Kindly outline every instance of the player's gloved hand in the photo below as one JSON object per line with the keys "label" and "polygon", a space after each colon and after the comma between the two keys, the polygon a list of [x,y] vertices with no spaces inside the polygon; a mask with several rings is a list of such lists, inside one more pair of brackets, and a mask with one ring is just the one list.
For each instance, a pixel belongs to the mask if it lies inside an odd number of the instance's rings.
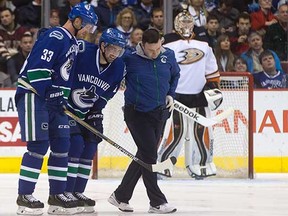
{"label": "player's gloved hand", "polygon": [[[91,126],[101,133],[103,133],[103,115],[101,111],[90,111],[90,112],[86,114],[85,121],[86,122]],[[94,142],[92,141],[99,143],[102,141],[102,138],[99,137],[88,131],[87,130],[86,139],[87,139],[91,142]]]}
{"label": "player's gloved hand", "polygon": [[174,108],[174,100],[172,96],[168,95],[166,97],[166,108],[170,109],[169,110],[170,113]]}
{"label": "player's gloved hand", "polygon": [[63,98],[64,94],[62,89],[60,88],[52,87],[47,91],[46,92],[46,106],[49,111],[59,112],[63,112],[67,103],[65,99]]}

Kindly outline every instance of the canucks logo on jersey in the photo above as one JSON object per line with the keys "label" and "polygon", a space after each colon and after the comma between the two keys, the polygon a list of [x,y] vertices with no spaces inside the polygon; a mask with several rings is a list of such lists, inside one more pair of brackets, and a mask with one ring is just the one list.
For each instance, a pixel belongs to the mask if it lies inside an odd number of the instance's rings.
{"label": "canucks logo on jersey", "polygon": [[72,93],[72,99],[74,103],[75,104],[79,107],[81,108],[85,108],[92,107],[95,102],[96,101],[97,101],[99,97],[96,92],[96,86],[92,85],[87,91],[85,88],[81,89],[75,89]]}

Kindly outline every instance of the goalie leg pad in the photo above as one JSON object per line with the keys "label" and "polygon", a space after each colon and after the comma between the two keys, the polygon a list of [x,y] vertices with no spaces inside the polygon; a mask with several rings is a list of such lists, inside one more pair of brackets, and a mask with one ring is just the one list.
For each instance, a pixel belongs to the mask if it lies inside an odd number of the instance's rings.
{"label": "goalie leg pad", "polygon": [[170,157],[173,156],[177,158],[179,155],[183,144],[185,139],[184,134],[185,136],[187,129],[187,125],[185,128],[185,122],[181,114],[177,112],[174,112],[173,115],[172,127],[170,127],[170,132],[167,137],[163,136],[163,138],[159,146],[158,151],[158,161],[164,161]]}
{"label": "goalie leg pad", "polygon": [[[192,177],[198,176],[199,177],[205,177],[217,174],[216,173],[216,169],[215,164],[213,167],[207,166],[208,163],[212,163],[213,157],[213,145],[212,132],[212,128],[206,128],[196,122],[189,120],[188,138],[185,144],[185,163],[188,174]],[[201,107],[203,108],[192,108],[203,115],[206,115],[206,112],[210,113],[210,110],[206,107],[207,108]]]}

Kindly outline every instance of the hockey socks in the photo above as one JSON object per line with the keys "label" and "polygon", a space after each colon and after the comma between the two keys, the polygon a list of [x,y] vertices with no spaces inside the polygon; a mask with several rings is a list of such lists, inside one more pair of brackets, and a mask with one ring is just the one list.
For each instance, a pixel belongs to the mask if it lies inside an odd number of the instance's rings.
{"label": "hockey socks", "polygon": [[21,165],[19,181],[18,194],[32,194],[34,191],[41,169],[43,161],[43,155],[31,152],[26,152],[23,156]]}
{"label": "hockey socks", "polygon": [[48,174],[50,189],[50,194],[53,195],[57,194],[61,194],[65,191],[66,187],[67,173],[68,157],[68,153],[59,153],[51,152],[48,161]]}
{"label": "hockey socks", "polygon": [[80,159],[80,161],[78,171],[77,178],[74,190],[74,192],[78,192],[83,193],[86,187],[88,179],[89,179],[90,172],[92,167],[92,160],[82,159]]}
{"label": "hockey socks", "polygon": [[69,156],[68,163],[68,168],[67,179],[66,192],[70,192],[73,193],[77,177],[78,170],[79,164],[79,158],[70,158]]}

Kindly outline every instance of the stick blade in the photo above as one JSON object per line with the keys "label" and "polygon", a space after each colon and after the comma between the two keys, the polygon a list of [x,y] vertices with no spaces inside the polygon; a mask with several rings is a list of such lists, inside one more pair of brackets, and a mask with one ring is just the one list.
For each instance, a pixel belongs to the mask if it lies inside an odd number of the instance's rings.
{"label": "stick blade", "polygon": [[155,164],[152,165],[152,171],[155,172],[160,173],[158,174],[163,175],[167,177],[171,177],[172,176],[171,174],[173,170],[173,166],[175,165],[177,161],[176,157],[173,156],[169,158],[162,162]]}
{"label": "stick blade", "polygon": [[219,123],[220,122],[228,117],[232,114],[234,113],[234,108],[230,107],[221,113],[213,117],[212,119]]}

